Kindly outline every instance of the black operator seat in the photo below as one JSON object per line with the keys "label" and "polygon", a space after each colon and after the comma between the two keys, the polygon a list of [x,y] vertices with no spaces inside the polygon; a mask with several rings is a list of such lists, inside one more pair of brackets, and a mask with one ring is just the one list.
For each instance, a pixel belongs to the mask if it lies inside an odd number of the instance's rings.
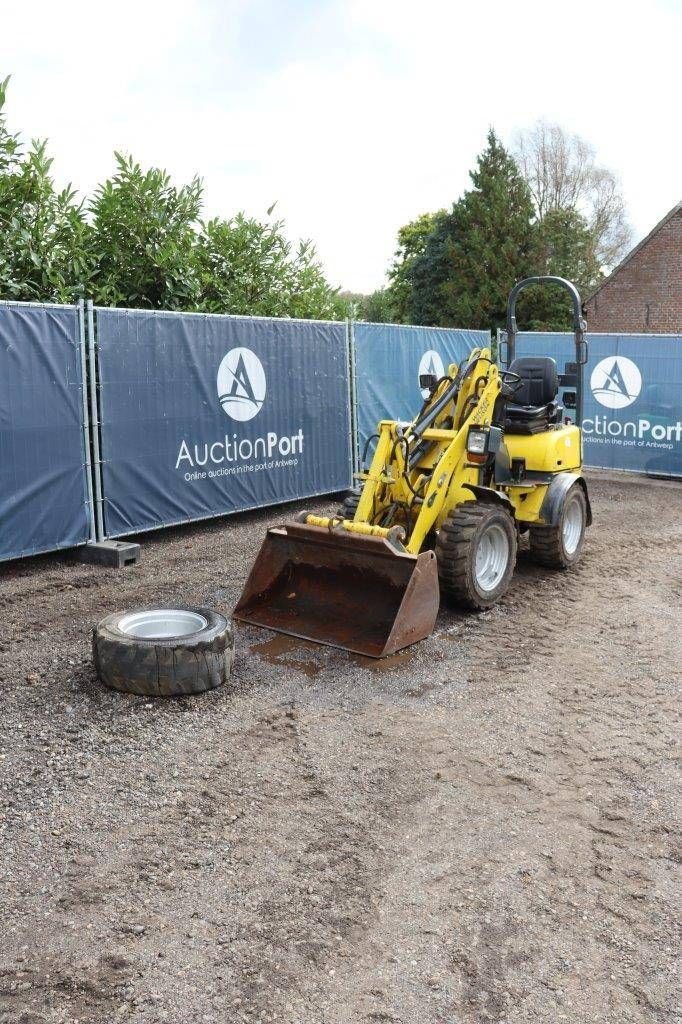
{"label": "black operator seat", "polygon": [[558,387],[558,378],[555,360],[549,357],[527,357],[515,359],[509,367],[509,371],[519,375],[521,382],[506,406],[504,429],[509,434],[536,434],[548,429],[551,424],[560,423],[563,410],[557,401]]}

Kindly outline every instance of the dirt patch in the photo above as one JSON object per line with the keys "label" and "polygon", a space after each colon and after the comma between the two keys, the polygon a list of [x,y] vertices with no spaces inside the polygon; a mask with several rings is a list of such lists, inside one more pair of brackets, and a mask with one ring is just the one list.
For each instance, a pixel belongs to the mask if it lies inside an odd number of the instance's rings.
{"label": "dirt patch", "polygon": [[292,1024],[534,1022],[673,1022],[675,894],[679,889],[673,718],[681,659],[680,622],[681,485],[621,479],[591,481],[595,522],[579,569],[555,575],[535,567],[523,551],[512,589],[502,605],[477,616],[442,609],[434,636],[382,664],[242,626],[231,686],[194,698],[154,700],[105,691],[94,677],[90,654],[90,626],[108,611],[158,601],[210,604],[229,614],[267,525],[289,516],[291,509],[257,513],[146,536],[141,564],[117,573],[54,556],[0,566],[0,691],[0,837],[3,853],[0,875],[0,1022],[201,1022],[286,1021]]}

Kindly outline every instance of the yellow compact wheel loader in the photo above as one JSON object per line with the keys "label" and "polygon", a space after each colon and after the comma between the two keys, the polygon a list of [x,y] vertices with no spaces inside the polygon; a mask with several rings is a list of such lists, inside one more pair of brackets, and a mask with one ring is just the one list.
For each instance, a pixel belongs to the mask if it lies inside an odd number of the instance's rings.
{"label": "yellow compact wheel loader", "polygon": [[[505,594],[514,570],[519,534],[529,532],[531,554],[547,568],[566,568],[578,561],[592,516],[583,472],[581,435],[583,368],[588,356],[580,296],[572,283],[557,277],[537,277],[519,281],[510,294],[507,310],[506,368],[499,369],[487,348],[473,350],[460,365],[451,365],[441,380],[425,374],[419,384],[429,395],[412,423],[381,421],[370,466],[356,475],[362,487],[347,497],[338,516],[323,517],[302,513],[296,520],[269,530],[234,613],[236,619],[374,657],[384,657],[428,636],[434,627],[441,596],[474,611],[489,608]],[[517,297],[525,287],[539,284],[559,285],[569,293],[572,303],[576,358],[559,375],[553,358],[515,358]],[[572,419],[558,401],[559,387],[564,388],[563,403],[573,414]]]}

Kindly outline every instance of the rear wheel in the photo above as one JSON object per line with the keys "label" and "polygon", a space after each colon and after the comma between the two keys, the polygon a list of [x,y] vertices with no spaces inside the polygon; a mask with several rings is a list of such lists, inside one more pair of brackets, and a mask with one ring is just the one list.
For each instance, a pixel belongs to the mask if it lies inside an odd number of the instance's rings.
{"label": "rear wheel", "polygon": [[468,501],[460,506],[444,521],[438,534],[436,552],[441,592],[449,599],[468,608],[479,610],[489,608],[501,598],[509,587],[516,559],[517,543],[516,528],[511,516],[502,508]]}
{"label": "rear wheel", "polygon": [[535,561],[547,567],[559,569],[569,568],[579,560],[584,543],[587,520],[587,505],[584,492],[580,484],[575,484],[567,491],[558,522],[555,526],[530,528],[530,550]]}

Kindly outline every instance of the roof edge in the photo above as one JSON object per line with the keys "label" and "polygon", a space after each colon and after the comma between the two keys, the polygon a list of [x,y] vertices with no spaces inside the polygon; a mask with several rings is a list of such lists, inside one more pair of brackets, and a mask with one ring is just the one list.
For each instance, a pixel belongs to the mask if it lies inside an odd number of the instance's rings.
{"label": "roof edge", "polygon": [[639,241],[613,269],[603,280],[594,291],[589,294],[585,301],[588,302],[597,295],[600,290],[647,244],[673,217],[682,212],[682,199],[650,230],[646,236]]}

